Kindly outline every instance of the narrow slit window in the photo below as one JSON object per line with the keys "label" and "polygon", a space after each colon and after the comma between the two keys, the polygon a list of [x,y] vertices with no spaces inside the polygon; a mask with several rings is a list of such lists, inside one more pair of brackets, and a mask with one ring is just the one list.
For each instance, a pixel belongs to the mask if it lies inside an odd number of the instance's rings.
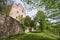
{"label": "narrow slit window", "polygon": [[19,11],[16,12],[19,13]]}

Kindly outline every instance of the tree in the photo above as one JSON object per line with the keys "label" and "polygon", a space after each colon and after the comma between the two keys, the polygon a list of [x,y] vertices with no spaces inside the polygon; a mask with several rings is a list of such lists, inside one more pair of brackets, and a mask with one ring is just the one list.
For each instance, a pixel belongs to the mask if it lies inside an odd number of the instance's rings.
{"label": "tree", "polygon": [[4,10],[1,10],[4,8],[5,0],[0,0],[0,12]]}
{"label": "tree", "polygon": [[42,11],[38,11],[35,17],[36,24],[37,23],[39,23],[41,31],[42,33],[46,24],[45,17],[46,17],[44,12]]}
{"label": "tree", "polygon": [[31,20],[30,26],[33,27],[35,26],[35,24],[34,20]]}
{"label": "tree", "polygon": [[30,27],[31,32],[33,27],[34,30],[36,25],[34,21],[34,20],[31,20]]}
{"label": "tree", "polygon": [[24,24],[27,26],[30,26],[31,20],[32,19],[28,16],[26,16],[24,20]]}
{"label": "tree", "polygon": [[7,5],[7,0],[0,0],[0,14],[4,14],[4,13],[8,15],[10,11],[11,7],[11,5]]}
{"label": "tree", "polygon": [[[28,16],[26,16],[24,20],[24,25],[28,27],[30,29],[30,28],[31,18]],[[30,31],[32,30],[29,30],[29,32]]]}

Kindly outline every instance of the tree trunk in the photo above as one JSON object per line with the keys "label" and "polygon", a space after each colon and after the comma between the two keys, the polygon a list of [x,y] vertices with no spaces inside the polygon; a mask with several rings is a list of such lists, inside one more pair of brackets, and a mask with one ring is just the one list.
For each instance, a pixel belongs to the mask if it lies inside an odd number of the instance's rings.
{"label": "tree trunk", "polygon": [[40,24],[41,28],[40,26],[41,32],[43,32],[43,25],[41,21]]}
{"label": "tree trunk", "polygon": [[29,32],[32,32],[32,28],[30,26],[29,28]]}

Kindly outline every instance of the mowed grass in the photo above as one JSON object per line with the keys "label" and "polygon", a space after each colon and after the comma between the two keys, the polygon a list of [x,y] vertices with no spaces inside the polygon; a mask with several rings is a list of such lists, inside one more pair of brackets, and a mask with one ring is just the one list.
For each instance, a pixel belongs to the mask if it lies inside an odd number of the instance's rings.
{"label": "mowed grass", "polygon": [[20,34],[9,36],[8,38],[4,38],[0,39],[1,40],[56,40],[58,39],[54,37],[44,33],[22,33],[24,34]]}

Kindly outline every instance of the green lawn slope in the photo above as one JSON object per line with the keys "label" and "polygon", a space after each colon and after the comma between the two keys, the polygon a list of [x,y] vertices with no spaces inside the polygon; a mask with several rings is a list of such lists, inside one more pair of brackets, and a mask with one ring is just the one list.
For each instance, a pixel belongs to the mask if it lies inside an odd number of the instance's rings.
{"label": "green lawn slope", "polygon": [[8,38],[4,38],[0,39],[1,40],[56,40],[58,39],[54,37],[44,33],[22,33],[24,34],[20,34],[9,36]]}

